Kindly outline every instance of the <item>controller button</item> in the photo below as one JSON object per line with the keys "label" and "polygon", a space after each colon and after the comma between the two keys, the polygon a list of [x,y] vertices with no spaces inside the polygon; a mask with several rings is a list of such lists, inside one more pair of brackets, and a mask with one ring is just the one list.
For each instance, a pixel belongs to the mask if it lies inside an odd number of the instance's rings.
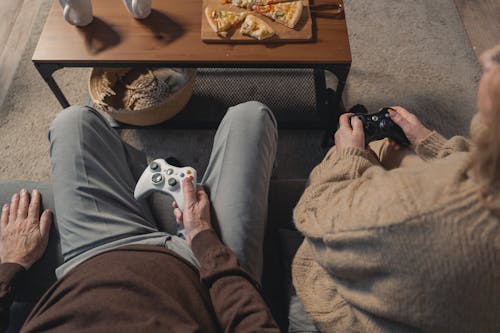
{"label": "controller button", "polygon": [[172,187],[176,186],[177,184],[177,180],[174,178],[169,178],[168,181],[168,185]]}
{"label": "controller button", "polygon": [[172,175],[174,171],[173,169],[169,169],[166,171],[167,175]]}
{"label": "controller button", "polygon": [[150,163],[150,169],[153,170],[158,170],[159,168],[159,164],[157,162],[154,162]]}
{"label": "controller button", "polygon": [[186,175],[184,173],[180,173],[180,177],[182,178]]}
{"label": "controller button", "polygon": [[187,174],[189,175],[193,172],[191,170],[187,170],[186,173]]}
{"label": "controller button", "polygon": [[189,176],[188,178],[191,182],[194,178],[193,176]]}
{"label": "controller button", "polygon": [[156,184],[161,183],[163,181],[163,177],[160,173],[156,173],[152,175],[152,182]]}
{"label": "controller button", "polygon": [[386,113],[385,116],[385,118],[390,118],[390,116],[391,118],[390,113]]}

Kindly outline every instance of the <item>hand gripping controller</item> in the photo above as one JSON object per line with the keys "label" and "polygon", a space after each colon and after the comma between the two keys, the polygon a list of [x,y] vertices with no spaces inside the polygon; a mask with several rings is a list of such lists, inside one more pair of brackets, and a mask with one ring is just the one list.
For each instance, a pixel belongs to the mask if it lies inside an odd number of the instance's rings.
{"label": "hand gripping controller", "polygon": [[178,207],[183,211],[184,209],[184,201],[182,189],[182,183],[185,178],[189,178],[192,182],[196,190],[197,177],[196,170],[190,167],[183,167],[181,168],[170,165],[163,159],[157,159],[152,162],[149,165],[144,171],[135,187],[134,196],[137,199],[141,198],[149,194],[153,191],[159,191],[171,196],[176,202]]}
{"label": "hand gripping controller", "polygon": [[395,111],[391,108],[385,106],[376,113],[372,114],[355,113],[353,116],[357,116],[362,121],[365,135],[365,144],[368,144],[369,142],[382,139],[386,137],[392,140],[402,146],[409,146],[410,143],[403,130],[395,123],[393,121],[390,116],[390,112]]}

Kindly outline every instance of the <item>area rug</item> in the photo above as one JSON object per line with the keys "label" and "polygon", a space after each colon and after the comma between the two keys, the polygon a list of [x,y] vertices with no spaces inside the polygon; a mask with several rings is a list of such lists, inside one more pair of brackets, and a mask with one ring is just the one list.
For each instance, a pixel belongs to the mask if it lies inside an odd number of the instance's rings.
{"label": "area rug", "polygon": [[[446,136],[467,133],[470,120],[475,111],[476,90],[480,75],[480,68],[470,44],[453,1],[449,0],[398,1],[376,0],[370,2],[345,0],[346,12],[353,61],[344,97],[346,108],[362,102],[372,112],[385,105],[401,105],[418,115],[427,126],[437,129]],[[61,109],[58,102],[31,63],[31,57],[53,0],[39,0],[41,4],[29,41],[8,94],[0,110],[0,179],[23,179],[47,181],[50,177],[49,147],[47,133],[52,121]],[[120,131],[124,140],[147,153],[148,158],[175,156],[182,161],[195,167],[201,174],[207,165],[214,131],[177,131],[161,129],[141,130],[128,129]],[[305,178],[324,155],[327,149],[321,147],[323,131],[280,131],[280,142],[278,150],[278,167],[274,178]],[[87,84],[89,69],[65,69],[57,72],[54,76],[71,103],[80,104],[88,101]]]}

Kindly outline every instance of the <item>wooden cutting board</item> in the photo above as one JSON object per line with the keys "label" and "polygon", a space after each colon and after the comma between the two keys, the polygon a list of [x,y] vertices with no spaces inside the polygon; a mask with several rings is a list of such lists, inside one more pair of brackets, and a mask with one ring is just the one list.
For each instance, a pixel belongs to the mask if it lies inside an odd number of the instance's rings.
{"label": "wooden cutting board", "polygon": [[267,17],[257,13],[252,13],[256,16],[262,19],[272,27],[275,31],[276,35],[270,38],[260,41],[249,36],[241,35],[239,27],[229,33],[228,38],[223,38],[213,31],[210,26],[205,15],[205,8],[208,6],[220,9],[232,10],[239,12],[245,11],[244,9],[233,6],[229,4],[221,4],[221,0],[203,0],[201,34],[201,38],[204,42],[211,43],[271,43],[294,42],[302,42],[312,40],[312,21],[309,6],[309,0],[302,0],[304,5],[302,15],[294,29],[291,29],[281,24],[274,21]]}

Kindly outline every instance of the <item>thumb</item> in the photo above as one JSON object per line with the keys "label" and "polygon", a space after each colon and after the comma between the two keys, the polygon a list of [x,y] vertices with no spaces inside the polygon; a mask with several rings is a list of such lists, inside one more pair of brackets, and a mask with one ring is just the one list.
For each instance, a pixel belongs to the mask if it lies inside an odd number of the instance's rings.
{"label": "thumb", "polygon": [[48,239],[50,229],[52,222],[52,215],[50,210],[46,209],[42,214],[40,218],[40,231],[42,238],[47,239]]}
{"label": "thumb", "polygon": [[196,193],[193,185],[191,181],[187,178],[185,178],[182,182],[182,187],[184,199],[184,207],[188,207],[190,205],[194,202],[196,202]]}
{"label": "thumb", "polygon": [[356,116],[355,116],[351,118],[351,125],[353,129],[353,133],[356,134],[364,134],[363,124],[361,120]]}
{"label": "thumb", "polygon": [[411,124],[410,123],[407,118],[402,115],[399,110],[393,109],[394,110],[389,113],[392,120],[406,132],[409,128]]}

